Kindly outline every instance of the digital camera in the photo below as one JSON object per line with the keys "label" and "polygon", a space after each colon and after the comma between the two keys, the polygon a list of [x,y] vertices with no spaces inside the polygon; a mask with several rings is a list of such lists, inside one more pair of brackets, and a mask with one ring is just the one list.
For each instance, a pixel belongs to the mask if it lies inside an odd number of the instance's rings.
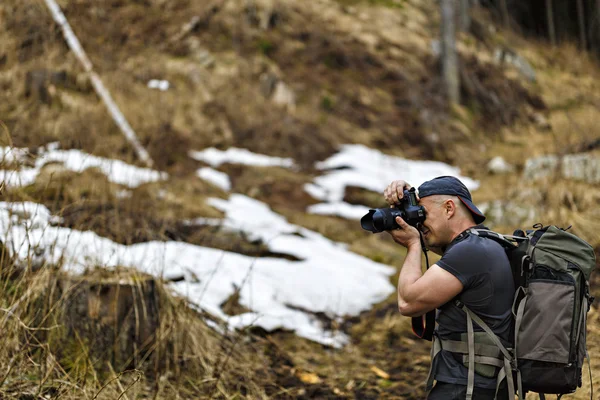
{"label": "digital camera", "polygon": [[410,190],[404,190],[402,200],[392,208],[388,208],[370,209],[368,213],[360,219],[362,228],[371,232],[376,233],[399,228],[395,220],[398,215],[408,224],[415,227],[426,219],[424,207],[418,205],[415,189],[411,188]]}

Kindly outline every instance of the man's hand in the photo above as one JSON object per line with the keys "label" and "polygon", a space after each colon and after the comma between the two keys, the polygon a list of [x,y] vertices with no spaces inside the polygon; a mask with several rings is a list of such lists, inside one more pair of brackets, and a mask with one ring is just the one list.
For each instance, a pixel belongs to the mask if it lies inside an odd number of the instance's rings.
{"label": "man's hand", "polygon": [[396,217],[396,222],[400,227],[400,229],[395,229],[387,231],[392,237],[395,242],[405,247],[409,248],[416,245],[420,247],[420,237],[419,233],[416,228],[409,225],[400,217]]}
{"label": "man's hand", "polygon": [[385,200],[390,206],[394,206],[396,204],[400,202],[403,197],[403,191],[411,188],[411,185],[406,182],[402,180],[396,180],[389,184],[388,186],[384,191],[384,196]]}

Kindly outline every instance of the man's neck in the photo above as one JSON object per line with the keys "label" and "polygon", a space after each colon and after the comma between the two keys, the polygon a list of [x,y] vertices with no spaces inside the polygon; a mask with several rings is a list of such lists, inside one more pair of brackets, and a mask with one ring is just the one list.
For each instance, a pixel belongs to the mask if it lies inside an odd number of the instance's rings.
{"label": "man's neck", "polygon": [[475,222],[467,220],[465,220],[459,224],[453,229],[452,234],[452,241],[455,239],[462,233],[468,229],[469,229],[474,227],[478,225]]}

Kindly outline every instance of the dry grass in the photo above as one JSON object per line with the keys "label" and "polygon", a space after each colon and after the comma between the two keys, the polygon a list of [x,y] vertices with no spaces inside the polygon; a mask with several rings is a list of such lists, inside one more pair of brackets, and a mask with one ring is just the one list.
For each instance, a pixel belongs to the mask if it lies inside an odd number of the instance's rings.
{"label": "dry grass", "polygon": [[[91,5],[80,1],[60,2],[96,67],[160,169],[169,172],[171,180],[134,189],[126,199],[118,195],[121,189],[96,172],[50,174],[48,168],[31,187],[5,191],[3,201],[39,201],[64,218],[65,227],[96,232],[123,244],[152,240],[176,240],[258,256],[270,255],[264,244],[247,242],[244,237],[209,228],[187,228],[181,221],[198,217],[219,217],[223,214],[205,204],[208,197],[226,197],[226,193],[192,176],[199,164],[187,156],[188,149],[237,146],[272,155],[294,157],[302,170],[221,166],[232,177],[233,191],[264,201],[290,221],[349,245],[350,250],[379,262],[400,267],[404,254],[386,235],[372,235],[360,230],[355,221],[307,214],[304,209],[315,202],[302,189],[314,177],[313,162],[331,155],[338,145],[349,142],[365,144],[396,155],[452,161],[483,184],[474,195],[477,202],[508,199],[540,211],[543,222],[569,226],[596,247],[600,246],[598,205],[600,198],[597,187],[556,178],[535,182],[523,182],[520,173],[527,158],[541,154],[574,152],[580,144],[600,137],[598,65],[567,43],[553,50],[503,31],[495,44],[509,43],[530,61],[539,76],[536,84],[525,83],[515,71],[490,65],[491,55],[479,46],[477,59],[465,58],[469,74],[477,78],[486,91],[496,93],[501,104],[490,105],[485,96],[471,95],[463,106],[449,111],[443,104],[435,61],[430,54],[430,40],[436,37],[434,6],[412,1],[349,1],[354,7],[340,7],[335,1],[313,2],[277,1],[268,30],[259,26],[269,2],[254,1],[255,10],[229,2],[180,41],[165,45],[193,15],[205,16],[212,2],[171,1],[135,2],[112,0]],[[351,343],[342,350],[326,348],[286,332],[235,332],[221,335],[204,323],[212,317],[191,309],[158,281],[161,316],[155,346],[139,353],[141,361],[126,372],[92,355],[85,343],[63,335],[61,308],[65,299],[52,296],[63,276],[51,265],[38,272],[2,278],[1,308],[14,312],[2,320],[5,344],[0,350],[0,397],[25,399],[47,395],[69,399],[136,398],[423,398],[423,384],[429,363],[428,344],[411,339],[407,319],[397,314],[395,295],[358,317],[324,321],[350,335]],[[41,2],[10,0],[0,3],[0,119],[9,127],[15,147],[34,147],[53,141],[98,155],[136,163],[135,156],[92,91]],[[281,80],[297,94],[295,108],[278,107],[261,85],[261,78],[269,74]],[[27,72],[42,69],[50,72],[67,71],[65,81],[45,80],[49,103],[25,92]],[[499,154],[518,168],[514,174],[490,177],[484,169],[488,160]],[[598,314],[594,305],[588,326],[594,375],[598,383]],[[379,206],[378,195],[350,187],[345,200]],[[145,83],[153,78],[170,80],[170,91],[151,91]],[[116,277],[143,280],[130,271],[86,277],[100,281]],[[545,115],[553,129],[547,130],[531,122],[534,113]],[[234,296],[223,307],[233,314],[242,312]],[[213,64],[203,64],[199,48],[209,51]],[[370,3],[403,5],[399,8],[369,7]],[[540,96],[547,109],[535,109],[536,96]],[[386,379],[372,370],[373,365],[390,375]],[[495,226],[499,231],[510,232],[515,226]],[[6,258],[4,272],[15,268]],[[585,388],[571,398],[585,398]]]}
{"label": "dry grass", "polygon": [[[246,398],[266,398],[270,374],[266,368],[268,361],[262,354],[262,345],[243,332],[222,335],[209,328],[197,312],[192,311],[184,300],[174,298],[160,282],[155,282],[158,295],[160,323],[150,341],[138,348],[127,368],[115,370],[99,350],[86,344],[110,341],[112,336],[97,338],[98,334],[108,332],[106,323],[100,322],[95,331],[76,329],[68,336],[66,327],[83,323],[64,317],[74,312],[64,307],[83,307],[73,299],[72,291],[77,291],[77,284],[66,291],[60,290],[71,278],[56,271],[56,267],[48,266],[36,274],[26,274],[16,279],[3,278],[1,290],[3,345],[0,351],[0,364],[3,372],[0,394],[3,398],[40,398],[47,396],[69,399],[84,398],[88,399],[145,398],[163,399],[182,398],[229,398],[233,395],[243,393]],[[121,281],[142,282],[148,279],[130,270],[116,273],[94,273],[78,278],[79,282],[89,281],[97,285],[116,280]],[[93,321],[91,313],[87,318]]]}

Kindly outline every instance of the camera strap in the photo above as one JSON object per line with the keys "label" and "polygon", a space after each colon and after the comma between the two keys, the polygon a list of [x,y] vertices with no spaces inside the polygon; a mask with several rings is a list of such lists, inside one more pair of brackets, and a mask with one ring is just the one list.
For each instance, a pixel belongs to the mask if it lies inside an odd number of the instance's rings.
{"label": "camera strap", "polygon": [[433,337],[433,333],[435,328],[435,310],[433,310],[428,312],[424,315],[417,317],[413,317],[411,322],[412,326],[413,333],[418,337],[425,340],[431,341]]}
{"label": "camera strap", "polygon": [[[418,337],[422,339],[430,341],[432,340],[435,327],[435,321],[436,313],[435,309],[434,309],[421,316],[412,318],[411,322],[413,333]],[[423,252],[425,256],[427,270],[429,268],[429,264],[427,252],[428,250],[425,245],[424,241],[423,236],[419,228],[416,229],[419,231],[420,240]]]}

